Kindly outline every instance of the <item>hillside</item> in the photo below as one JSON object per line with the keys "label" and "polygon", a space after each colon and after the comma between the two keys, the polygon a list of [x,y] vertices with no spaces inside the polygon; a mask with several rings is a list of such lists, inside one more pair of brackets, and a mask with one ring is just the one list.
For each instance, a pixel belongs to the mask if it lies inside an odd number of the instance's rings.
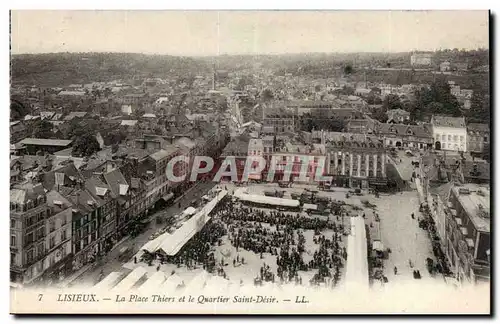
{"label": "hillside", "polygon": [[210,66],[193,58],[162,55],[152,55],[121,53],[51,53],[49,54],[24,54],[11,56],[11,76],[13,84],[35,84],[41,86],[57,86],[76,83],[80,84],[92,81],[107,81],[115,79],[130,79],[140,77],[159,77],[176,76],[190,74],[199,74],[209,70]]}

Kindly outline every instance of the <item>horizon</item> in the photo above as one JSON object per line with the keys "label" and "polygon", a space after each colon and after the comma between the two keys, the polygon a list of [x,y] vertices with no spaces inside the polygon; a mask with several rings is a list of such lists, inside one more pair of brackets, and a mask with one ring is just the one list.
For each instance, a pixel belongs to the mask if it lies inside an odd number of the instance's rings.
{"label": "horizon", "polygon": [[11,10],[11,54],[88,53],[126,53],[191,57],[277,55],[318,54],[383,53],[435,52],[440,49],[453,48],[472,50],[489,47],[489,11],[288,11],[97,11],[77,10],[73,11],[51,10],[30,11]]}
{"label": "horizon", "polygon": [[[307,55],[329,55],[368,54],[374,54],[372,55],[387,54],[399,55],[418,53],[434,53],[446,50],[452,51],[452,48],[444,48],[431,51],[432,50],[397,51],[399,52],[365,52],[361,51],[355,52],[301,52],[279,53],[224,53],[212,55],[187,55],[164,53],[131,52],[111,51],[74,52],[67,51],[51,52],[33,52],[11,53],[12,56],[31,55],[40,55],[63,54],[78,54],[82,55],[91,54],[123,54],[134,55],[157,56],[185,57],[190,58],[207,58],[211,57],[236,56],[284,56]],[[480,48],[458,49],[460,51],[489,51],[489,47],[478,47]]]}

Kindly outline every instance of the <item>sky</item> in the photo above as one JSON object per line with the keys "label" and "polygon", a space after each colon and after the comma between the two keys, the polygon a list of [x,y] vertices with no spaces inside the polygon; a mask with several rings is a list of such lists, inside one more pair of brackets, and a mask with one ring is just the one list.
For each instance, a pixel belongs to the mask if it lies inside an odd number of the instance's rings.
{"label": "sky", "polygon": [[489,48],[488,11],[482,11],[124,11],[71,11],[55,10],[21,11],[11,11],[11,49],[13,54],[61,52],[125,52],[197,56],[225,54],[269,54],[323,52],[403,52],[416,50],[427,51],[449,48],[468,49]]}

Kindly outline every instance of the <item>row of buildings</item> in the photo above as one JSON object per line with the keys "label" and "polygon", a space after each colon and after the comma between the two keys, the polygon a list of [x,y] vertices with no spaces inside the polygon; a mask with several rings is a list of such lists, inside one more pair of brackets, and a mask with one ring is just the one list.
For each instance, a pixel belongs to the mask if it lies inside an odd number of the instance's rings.
{"label": "row of buildings", "polygon": [[[198,137],[176,136],[167,138],[152,135],[134,139],[117,147],[107,147],[90,157],[80,158],[70,156],[72,151],[64,148],[71,145],[71,141],[61,143],[40,139],[24,139],[25,148],[11,157],[10,219],[11,283],[28,285],[40,282],[56,282],[103,255],[122,238],[130,233],[137,224],[160,201],[167,201],[182,193],[192,184],[188,178],[195,155],[218,157],[230,138],[225,128],[218,128],[211,134],[198,134]],[[176,163],[173,170],[175,176],[186,174],[185,181],[173,182],[166,178],[167,163],[177,155],[189,156],[189,163]],[[27,155],[32,151],[43,152],[45,155]],[[53,152],[55,148],[61,149]]]}
{"label": "row of buildings", "polygon": [[436,240],[450,267],[451,271],[460,284],[486,282],[490,280],[490,249],[491,245],[490,230],[491,219],[490,214],[490,173],[489,164],[483,161],[471,161],[428,154],[421,159],[421,177],[417,180],[422,200],[427,206],[430,215],[435,223],[436,233]]}

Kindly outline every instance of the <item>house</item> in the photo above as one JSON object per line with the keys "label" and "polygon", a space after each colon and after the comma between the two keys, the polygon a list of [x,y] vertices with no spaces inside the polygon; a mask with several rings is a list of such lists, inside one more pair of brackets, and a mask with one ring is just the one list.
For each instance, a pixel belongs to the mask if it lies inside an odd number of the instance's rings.
{"label": "house", "polygon": [[399,109],[392,109],[387,111],[386,113],[388,117],[387,123],[402,123],[410,119],[410,112],[397,108]]}
{"label": "house", "polygon": [[433,115],[431,119],[432,131],[434,142],[434,149],[439,150],[460,151],[465,152],[467,148],[467,130],[465,121],[465,117],[453,117]]}
{"label": "house", "polygon": [[476,123],[469,123],[467,126],[467,151],[475,153],[482,153],[485,147],[490,145],[490,128],[488,124]]}
{"label": "house", "polygon": [[28,181],[14,186],[10,191],[10,282],[17,283],[23,285],[31,284],[35,280],[42,275],[45,270],[45,259],[49,251],[46,245],[46,237],[49,232],[46,228],[46,219],[51,216],[50,208],[47,204],[47,196],[41,184],[33,181]]}
{"label": "house", "polygon": [[383,138],[383,140],[388,147],[403,148],[410,148],[427,149],[432,147],[433,139],[430,127],[426,125],[414,125],[394,124],[380,123],[376,133]]}
{"label": "house", "polygon": [[461,164],[461,171],[463,175],[464,181],[467,183],[486,184],[490,183],[491,172],[490,167],[490,163],[483,161],[463,161]]}
{"label": "house", "polygon": [[125,104],[121,106],[121,111],[124,115],[128,115],[127,116],[132,114],[133,110],[131,105]]}
{"label": "house", "polygon": [[413,55],[412,53],[410,60],[411,66],[430,66],[432,63],[432,54],[430,53],[414,53]]}
{"label": "house", "polygon": [[71,112],[63,119],[66,121],[70,121],[74,119],[75,118],[83,118],[87,116],[89,114],[86,112]]}
{"label": "house", "polygon": [[443,72],[447,72],[451,70],[451,66],[450,62],[446,61],[445,61],[440,64],[440,71]]}
{"label": "house", "polygon": [[28,154],[36,155],[38,151],[39,152],[52,154],[52,153],[68,148],[72,145],[73,141],[71,140],[46,139],[36,138],[26,138],[17,143],[24,146],[25,150]]}
{"label": "house", "polygon": [[490,254],[491,244],[490,231],[491,223],[490,200],[490,190],[488,186],[473,184],[453,187],[450,193],[450,197],[448,202],[449,212],[446,236],[444,240],[445,252],[451,264],[451,268],[457,279],[460,283],[465,282],[477,283],[482,282],[489,282],[490,278]]}

